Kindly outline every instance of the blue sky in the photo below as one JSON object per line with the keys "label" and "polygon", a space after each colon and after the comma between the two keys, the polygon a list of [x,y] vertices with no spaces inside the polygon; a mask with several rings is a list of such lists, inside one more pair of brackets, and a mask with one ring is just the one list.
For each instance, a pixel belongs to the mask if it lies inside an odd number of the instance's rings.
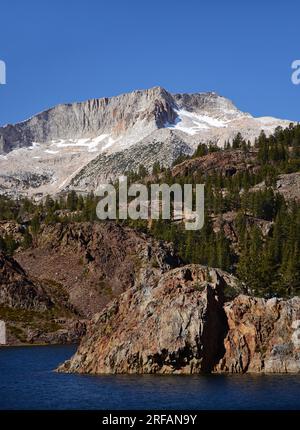
{"label": "blue sky", "polygon": [[214,91],[231,99],[241,109],[258,116],[269,115],[300,121],[299,101],[300,95],[300,85],[296,86],[291,83],[291,62],[300,58],[299,28],[300,2],[296,0],[257,1],[217,0],[201,1],[153,0],[149,1],[125,0],[72,0],[1,0],[0,11],[0,60],[5,60],[7,67],[7,85],[0,85],[0,124],[14,123],[56,104],[114,95],[138,89],[160,85],[172,92],[191,92]]}

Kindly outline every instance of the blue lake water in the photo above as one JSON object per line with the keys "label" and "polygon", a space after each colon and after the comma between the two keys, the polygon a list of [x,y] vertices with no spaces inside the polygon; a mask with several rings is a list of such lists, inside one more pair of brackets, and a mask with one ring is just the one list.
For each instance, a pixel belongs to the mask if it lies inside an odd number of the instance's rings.
{"label": "blue lake water", "polygon": [[226,376],[221,375],[201,376],[154,376],[148,375],[138,376],[132,375],[112,376],[92,376],[65,374],[60,374],[53,372],[57,365],[70,357],[75,351],[75,346],[41,346],[37,347],[18,347],[0,348],[0,409],[45,409],[49,410],[66,409],[108,409],[194,409],[198,410],[227,409],[239,410],[264,409],[300,409],[300,375],[285,375],[263,376],[240,375]]}

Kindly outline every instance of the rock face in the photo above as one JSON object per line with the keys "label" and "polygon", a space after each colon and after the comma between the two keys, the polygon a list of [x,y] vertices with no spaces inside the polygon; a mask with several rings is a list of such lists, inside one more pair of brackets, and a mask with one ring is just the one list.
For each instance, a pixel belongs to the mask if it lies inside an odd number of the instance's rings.
{"label": "rock face", "polygon": [[294,172],[296,173],[286,174],[280,175],[278,180],[277,181],[276,185],[275,190],[282,194],[287,200],[295,200],[299,202],[300,202],[300,172]]}
{"label": "rock face", "polygon": [[137,91],[110,98],[92,99],[85,102],[59,105],[40,113],[29,119],[15,125],[8,125],[0,128],[0,135],[3,148],[2,152],[6,153],[17,148],[31,146],[33,142],[45,143],[58,139],[78,139],[95,137],[107,133],[112,133],[116,136],[142,124],[144,125],[144,130],[140,126],[138,130],[140,139],[145,135],[148,126],[148,132],[162,126],[167,122],[173,122],[177,116],[172,109],[173,101],[171,95],[161,88],[156,87],[145,91]]}
{"label": "rock face", "polygon": [[90,322],[87,333],[73,358],[60,366],[58,371],[85,373],[142,373],[189,374],[205,372],[228,373],[262,372],[271,373],[300,372],[300,297],[287,300],[273,298],[268,300],[246,296],[242,293],[243,289],[235,278],[222,271],[197,265],[191,265],[166,272],[155,286],[140,285],[130,289],[110,304]]}
{"label": "rock face", "polygon": [[0,306],[7,306],[12,308],[31,309],[39,311],[44,311],[53,307],[53,304],[41,286],[32,284],[34,283],[29,279],[21,266],[14,259],[4,255],[3,253],[0,253]]}
{"label": "rock face", "polygon": [[254,172],[259,169],[256,157],[257,153],[254,149],[246,153],[241,150],[237,150],[214,152],[201,157],[187,160],[175,166],[172,170],[173,177],[180,177],[193,174],[210,175],[216,172],[220,173],[226,176],[232,176],[239,172],[247,170],[250,172]]}
{"label": "rock face", "polygon": [[0,220],[0,237],[11,236],[15,241],[19,243],[22,241],[24,232],[25,232],[24,226],[21,225],[21,224],[14,221]]}
{"label": "rock face", "polygon": [[224,342],[225,352],[224,356],[214,370],[221,372],[240,373],[249,372],[281,373],[300,372],[300,298],[296,297],[290,300],[274,299],[266,300],[241,295],[224,307],[227,318],[228,332]]}
{"label": "rock face", "polygon": [[[234,211],[231,211],[212,217],[214,231],[217,232],[223,231],[226,237],[231,243],[232,247],[237,254],[239,251],[239,245],[238,218],[238,212]],[[259,228],[261,232],[263,237],[268,237],[272,231],[273,223],[272,221],[268,221],[254,217],[249,215],[245,215],[245,226],[248,231],[255,225]]]}
{"label": "rock face", "polygon": [[9,344],[38,342],[61,343],[78,341],[84,332],[86,320],[91,318],[95,313],[101,311],[105,305],[128,289],[141,284],[151,286],[155,285],[164,273],[182,264],[175,252],[172,244],[162,241],[158,241],[144,234],[112,222],[97,222],[41,224],[38,235],[34,235],[31,246],[25,249],[21,246],[26,225],[21,225],[16,222],[3,221],[0,225],[0,235],[10,235],[18,246],[13,258],[0,253],[0,318],[7,322]]}
{"label": "rock face", "polygon": [[89,318],[104,307],[107,303],[129,288],[140,282],[146,282],[151,285],[165,272],[179,265],[180,261],[176,255],[171,244],[157,241],[150,237],[112,222],[93,223],[85,222],[63,224],[43,225],[32,248],[16,254],[16,258],[29,274],[42,282],[53,282],[68,292],[70,302],[81,316]]}
{"label": "rock face", "polygon": [[15,259],[0,253],[0,318],[6,329],[6,344],[33,343],[65,343],[78,342],[79,338],[85,333],[85,321],[76,314],[68,300],[66,292],[62,290],[57,290],[55,284],[45,283],[41,283],[37,280],[30,278],[24,270]]}
{"label": "rock face", "polygon": [[[286,200],[294,200],[300,203],[300,172],[296,172],[288,174],[283,174],[279,175],[275,185],[273,187],[274,192],[277,192],[283,195]],[[266,188],[265,182],[261,182],[263,183],[258,184],[251,189],[253,191],[257,191],[262,190]]]}
{"label": "rock face", "polygon": [[6,325],[4,321],[0,321],[0,345],[6,345]]}
{"label": "rock face", "polygon": [[235,278],[219,270],[196,265],[191,265],[169,271],[153,287],[142,285],[129,290],[105,308],[103,312],[95,316],[90,324],[88,331],[74,357],[60,367],[61,371],[85,373],[179,373],[186,374],[211,371],[224,354],[223,341],[227,331],[227,326],[223,305],[226,295],[237,294],[239,287]]}
{"label": "rock face", "polygon": [[169,167],[178,155],[191,153],[200,142],[205,143],[211,142],[222,146],[226,140],[231,140],[239,130],[246,139],[253,141],[263,129],[267,135],[274,131],[277,126],[288,127],[289,121],[272,118],[256,118],[237,109],[231,101],[214,93],[180,94],[171,94],[160,86],[146,90],[133,92],[115,97],[89,100],[85,102],[61,105],[54,107],[18,124],[0,127],[0,193],[8,194],[12,196],[27,195],[39,198],[46,194],[56,194],[70,187],[81,191],[84,185],[88,190],[99,180],[137,168],[140,163],[151,166],[156,160]]}
{"label": "rock face", "polygon": [[167,167],[171,166],[176,159],[181,155],[191,155],[193,151],[193,146],[188,144],[185,137],[179,132],[163,128],[152,133],[150,137],[147,137],[137,144],[125,150],[107,154],[103,153],[92,160],[77,173],[75,174],[66,187],[67,190],[87,191],[96,189],[101,183],[113,180],[128,171],[138,171],[139,166],[142,165],[151,172],[154,162],[159,162],[160,166]]}

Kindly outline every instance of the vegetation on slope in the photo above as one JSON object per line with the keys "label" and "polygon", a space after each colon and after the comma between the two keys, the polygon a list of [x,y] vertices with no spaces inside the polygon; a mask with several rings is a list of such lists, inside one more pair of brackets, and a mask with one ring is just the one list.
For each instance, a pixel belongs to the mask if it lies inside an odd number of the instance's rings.
{"label": "vegetation on slope", "polygon": [[[290,201],[274,191],[274,186],[280,174],[287,174],[300,171],[300,125],[292,126],[286,129],[279,128],[268,138],[263,132],[255,143],[254,148],[238,134],[232,143],[227,142],[223,151],[230,154],[239,151],[247,157],[254,157],[254,168],[228,172],[216,168],[207,172],[202,169],[190,170],[188,161],[206,156],[221,150],[213,146],[200,145],[193,156],[178,160],[175,167],[180,170],[180,163],[185,166],[184,174],[174,175],[172,169],[161,168],[156,162],[150,174],[142,165],[137,172],[128,172],[129,182],[143,181],[148,187],[152,183],[205,183],[205,224],[202,230],[194,232],[186,231],[183,225],[169,220],[158,220],[150,223],[144,220],[117,221],[146,232],[156,238],[174,242],[180,256],[187,263],[199,263],[221,268],[237,275],[255,294],[268,297],[276,295],[285,296],[300,294],[300,201]],[[97,199],[92,193],[86,196],[78,195],[74,191],[55,200],[48,196],[45,201],[35,204],[27,199],[15,202],[5,197],[0,197],[0,211],[2,220],[15,220],[25,225],[22,243],[16,243],[12,236],[3,234],[0,238],[0,248],[12,254],[18,246],[29,247],[33,245],[41,223],[51,224],[56,222],[85,221],[97,222],[96,211]],[[237,240],[233,241],[225,232],[225,214],[231,212],[235,214],[234,223]],[[267,235],[261,230],[260,220],[269,224]],[[224,221],[221,229],[216,229],[215,223],[216,217]],[[265,186],[259,189],[252,187],[263,182]]]}

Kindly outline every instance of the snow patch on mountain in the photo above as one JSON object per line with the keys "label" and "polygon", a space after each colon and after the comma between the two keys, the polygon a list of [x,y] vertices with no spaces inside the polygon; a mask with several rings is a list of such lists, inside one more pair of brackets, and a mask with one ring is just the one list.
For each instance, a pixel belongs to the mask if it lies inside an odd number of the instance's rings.
{"label": "snow patch on mountain", "polygon": [[[60,152],[58,151],[57,151],[46,149],[48,150],[43,151],[46,153],[51,154],[56,154]],[[35,158],[37,157],[32,157]]]}
{"label": "snow patch on mountain", "polygon": [[98,150],[101,143],[101,149],[108,147],[114,143],[114,141],[111,141],[111,138],[109,134],[102,134],[94,138],[67,139],[62,139],[54,140],[50,143],[52,147],[60,148],[76,148],[74,149],[87,148],[85,149],[90,152],[94,152]]}
{"label": "snow patch on mountain", "polygon": [[221,120],[208,115],[191,112],[184,109],[174,109],[177,115],[177,117],[174,124],[166,123],[165,127],[170,129],[179,130],[191,135],[194,135],[204,130],[208,130],[213,127],[214,128],[218,128],[227,127],[227,121]]}

